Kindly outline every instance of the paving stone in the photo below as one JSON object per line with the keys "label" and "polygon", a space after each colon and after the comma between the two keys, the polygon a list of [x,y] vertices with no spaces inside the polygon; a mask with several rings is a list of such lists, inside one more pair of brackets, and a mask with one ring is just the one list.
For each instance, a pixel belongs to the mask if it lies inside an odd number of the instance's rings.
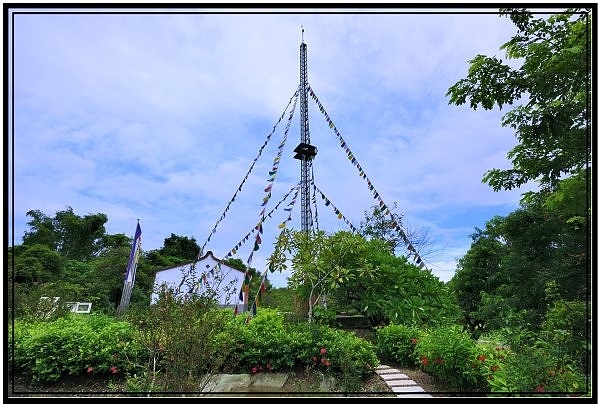
{"label": "paving stone", "polygon": [[395,392],[424,392],[424,389],[419,386],[394,386],[396,387],[391,387],[392,391]]}
{"label": "paving stone", "polygon": [[387,369],[392,368],[386,365],[379,365],[379,366],[375,368],[375,372],[376,371],[383,369]]}
{"label": "paving stone", "polygon": [[380,375],[382,375],[395,373],[399,373],[401,372],[396,369],[390,368],[385,370],[375,371]]}
{"label": "paving stone", "polygon": [[401,398],[433,398],[433,396],[425,393],[420,393],[418,394],[397,394],[396,397]]}
{"label": "paving stone", "polygon": [[416,382],[412,380],[408,379],[402,379],[398,380],[387,380],[385,381],[387,385],[391,387],[400,386],[418,386]]}
{"label": "paving stone", "polygon": [[379,376],[386,381],[390,380],[407,379],[408,379],[408,376],[404,374],[400,373],[395,373],[391,374],[384,374]]}

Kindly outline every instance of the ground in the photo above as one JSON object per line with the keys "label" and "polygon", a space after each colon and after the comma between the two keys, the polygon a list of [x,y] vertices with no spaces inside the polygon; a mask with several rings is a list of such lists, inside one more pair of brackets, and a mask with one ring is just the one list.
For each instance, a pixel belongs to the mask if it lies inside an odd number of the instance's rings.
{"label": "ground", "polygon": [[[105,377],[80,376],[64,378],[55,383],[41,386],[30,386],[23,378],[15,377],[14,382],[14,390],[23,394],[13,394],[13,384],[10,375],[7,396],[38,397],[74,397],[81,396],[104,397],[112,397],[127,396],[118,388],[123,388],[124,381],[115,378]],[[299,369],[294,375],[275,396],[303,396],[301,392],[311,392],[307,396],[315,396],[315,392],[322,390],[323,377],[315,374],[309,375]],[[381,397],[395,396],[391,390],[378,375],[374,374],[364,381],[359,393],[352,394],[352,396]],[[430,376],[418,370],[401,368],[394,366],[427,391],[439,391],[440,389],[434,385],[433,380]],[[331,394],[337,396],[348,396],[340,393]]]}

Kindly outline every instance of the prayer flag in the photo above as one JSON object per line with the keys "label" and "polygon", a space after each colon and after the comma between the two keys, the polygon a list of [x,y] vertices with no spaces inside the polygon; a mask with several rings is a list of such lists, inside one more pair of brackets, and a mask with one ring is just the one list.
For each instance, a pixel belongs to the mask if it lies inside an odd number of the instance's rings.
{"label": "prayer flag", "polygon": [[132,242],[132,246],[128,263],[125,276],[125,280],[128,282],[133,282],[135,277],[135,272],[139,255],[141,248],[141,227],[138,221],[136,228],[133,241]]}

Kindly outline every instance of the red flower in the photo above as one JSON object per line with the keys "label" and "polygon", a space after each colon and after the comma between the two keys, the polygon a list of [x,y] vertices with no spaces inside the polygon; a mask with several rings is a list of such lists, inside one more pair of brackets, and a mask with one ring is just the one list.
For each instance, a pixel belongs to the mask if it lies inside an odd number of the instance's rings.
{"label": "red flower", "polygon": [[118,369],[114,366],[111,366],[110,371],[112,374],[116,374],[118,373]]}
{"label": "red flower", "polygon": [[325,361],[325,366],[328,367],[330,366],[330,361],[328,360]]}
{"label": "red flower", "polygon": [[491,366],[490,369],[493,372],[495,372],[500,369],[498,365],[493,365],[495,366]]}
{"label": "red flower", "polygon": [[427,357],[423,357],[425,356],[421,357],[421,361],[423,365],[423,366],[427,366],[429,361],[428,361]]}
{"label": "red flower", "polygon": [[326,352],[326,348],[321,348],[320,353],[322,354],[326,354],[327,350]]}
{"label": "red flower", "polygon": [[321,360],[322,365],[323,364],[325,364],[327,360],[323,358]]}
{"label": "red flower", "polygon": [[87,368],[87,373],[89,374],[93,372],[93,366],[92,368],[91,366]]}
{"label": "red flower", "polygon": [[540,385],[536,387],[534,391],[537,392],[544,392],[545,390],[544,386],[542,385]]}
{"label": "red flower", "polygon": [[484,362],[486,359],[487,358],[483,355],[479,355],[477,358],[479,361]]}
{"label": "red flower", "polygon": [[434,364],[442,364],[443,362],[443,360],[438,357],[439,358],[436,358],[434,362],[436,363]]}
{"label": "red flower", "polygon": [[413,344],[416,344],[418,342],[417,338],[411,338],[410,342]]}
{"label": "red flower", "polygon": [[252,370],[252,374],[256,374],[257,373],[257,369],[256,367],[252,367],[251,372]]}

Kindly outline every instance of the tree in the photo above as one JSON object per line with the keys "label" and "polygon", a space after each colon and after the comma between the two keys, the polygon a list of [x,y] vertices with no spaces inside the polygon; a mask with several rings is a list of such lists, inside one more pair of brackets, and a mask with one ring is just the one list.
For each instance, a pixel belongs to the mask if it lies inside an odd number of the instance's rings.
{"label": "tree", "polygon": [[389,250],[392,254],[403,240],[402,235],[398,228],[402,226],[403,215],[394,213],[397,208],[397,202],[394,202],[393,207],[389,210],[394,216],[386,215],[386,210],[382,209],[379,205],[375,205],[371,206],[371,212],[364,211],[365,220],[360,222],[359,233],[366,238],[375,238],[386,242],[389,247]]}
{"label": "tree", "polygon": [[343,231],[328,235],[323,232],[310,233],[288,230],[281,234],[276,244],[276,250],[269,260],[270,268],[277,270],[287,261],[287,253],[291,253],[291,260],[294,271],[290,279],[290,286],[308,300],[309,309],[308,316],[311,321],[314,304],[326,297],[328,302],[336,304],[337,310],[351,309],[367,317],[373,326],[384,324],[391,322],[414,324],[432,324],[459,319],[458,307],[446,286],[428,271],[424,271],[408,262],[405,257],[397,257],[389,251],[389,246],[386,242],[376,238],[368,240],[359,235]]}
{"label": "tree", "polygon": [[71,207],[61,211],[57,211],[53,219],[38,210],[32,210],[26,213],[33,219],[27,224],[31,227],[31,231],[25,232],[23,239],[24,245],[42,244],[56,251],[67,259],[84,260],[92,258],[99,253],[102,248],[101,243],[105,233],[104,225],[108,220],[107,215],[100,213],[86,215],[82,217],[74,213]]}
{"label": "tree", "polygon": [[[535,327],[539,327],[549,307],[557,301],[589,300],[590,291],[587,287],[590,275],[585,271],[586,263],[585,249],[586,230],[564,220],[568,213],[550,210],[545,200],[522,204],[520,208],[504,217],[498,216],[487,222],[485,230],[479,230],[473,237],[473,242],[468,252],[459,262],[457,271],[449,284],[457,295],[465,316],[486,322],[488,330],[504,326],[512,317],[517,323],[526,322]],[[561,181],[570,185],[572,178]],[[550,295],[548,289],[549,285],[553,287]]]}
{"label": "tree", "polygon": [[378,239],[386,243],[391,254],[396,253],[399,246],[404,246],[404,252],[409,256],[411,253],[404,244],[405,237],[409,240],[415,250],[422,256],[429,256],[437,251],[433,249],[434,241],[426,228],[422,227],[407,227],[403,221],[404,215],[396,213],[397,205],[395,201],[390,211],[391,215],[387,214],[387,209],[383,209],[378,205],[373,205],[370,212],[364,211],[365,220],[360,223],[359,230],[359,234],[368,239]]}
{"label": "tree", "polygon": [[503,116],[502,125],[512,127],[516,132],[519,144],[508,153],[514,168],[504,170],[494,169],[487,172],[483,179],[496,190],[517,188],[531,180],[539,181],[542,189],[554,189],[560,179],[589,166],[590,158],[591,48],[591,10],[569,9],[564,13],[552,15],[546,19],[538,18],[526,10],[502,9],[502,15],[510,18],[517,28],[517,34],[501,46],[508,59],[523,61],[519,68],[513,68],[498,58],[478,55],[471,60],[467,77],[450,87],[446,95],[450,97],[450,104],[461,105],[468,101],[473,110],[480,106],[488,110],[496,105],[500,108],[520,102]]}

